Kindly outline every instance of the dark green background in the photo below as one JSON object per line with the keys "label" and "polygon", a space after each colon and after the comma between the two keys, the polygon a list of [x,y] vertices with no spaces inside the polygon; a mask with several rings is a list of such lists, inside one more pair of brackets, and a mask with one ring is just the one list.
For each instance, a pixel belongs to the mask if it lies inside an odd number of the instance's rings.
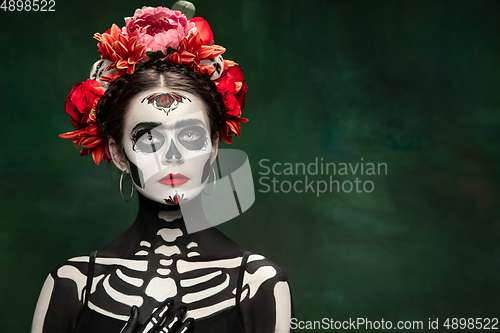
{"label": "dark green background", "polygon": [[[236,241],[249,250],[265,255],[286,269],[292,289],[296,315],[301,320],[365,318],[372,320],[419,320],[457,318],[498,317],[500,262],[499,148],[500,102],[500,3],[496,1],[202,1],[196,1],[197,13],[211,23],[217,43],[227,47],[226,58],[237,61],[244,68],[249,90],[244,116],[250,119],[231,148],[243,149],[250,157],[257,192],[255,204],[243,215],[219,227]],[[1,175],[0,210],[0,325],[2,332],[28,332],[38,294],[49,271],[69,257],[87,254],[105,245],[133,222],[137,203],[123,203],[118,192],[118,176],[112,165],[95,166],[90,157],[79,157],[71,142],[57,138],[58,134],[72,129],[63,101],[75,83],[86,80],[91,65],[99,56],[93,34],[107,30],[113,22],[123,26],[123,18],[142,5],[173,5],[158,1],[56,1],[56,13],[0,12],[0,165]],[[260,193],[258,161],[311,163],[317,156],[327,162],[383,162],[388,164],[388,175],[360,177],[375,182],[373,193],[329,193],[318,196],[310,193]],[[303,180],[304,176],[279,176],[278,180]],[[336,177],[340,180],[355,180],[353,176]],[[328,177],[313,176],[309,179],[322,180]]]}

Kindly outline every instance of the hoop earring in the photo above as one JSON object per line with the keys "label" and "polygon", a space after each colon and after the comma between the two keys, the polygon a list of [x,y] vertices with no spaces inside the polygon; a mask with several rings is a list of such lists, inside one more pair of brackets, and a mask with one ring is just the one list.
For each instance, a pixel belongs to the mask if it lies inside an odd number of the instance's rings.
{"label": "hoop earring", "polygon": [[213,166],[211,167],[214,178],[214,182],[212,191],[208,194],[204,191],[204,188],[202,191],[205,195],[209,196],[212,195],[215,189],[216,185],[216,180],[217,180],[215,171],[213,167]]}
{"label": "hoop earring", "polygon": [[131,189],[131,193],[129,199],[125,199],[123,193],[123,184],[122,186],[124,171],[122,171],[122,174],[121,174],[119,183],[120,187],[120,194],[122,198],[125,202],[129,202],[132,198],[134,193],[134,187],[132,183]]}

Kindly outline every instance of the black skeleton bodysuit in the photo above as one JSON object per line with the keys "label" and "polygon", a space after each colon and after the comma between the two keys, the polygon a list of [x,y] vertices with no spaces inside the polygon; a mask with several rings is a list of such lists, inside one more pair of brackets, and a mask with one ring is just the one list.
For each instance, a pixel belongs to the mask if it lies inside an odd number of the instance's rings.
{"label": "black skeleton bodysuit", "polygon": [[[33,319],[32,333],[93,332],[119,333],[128,319],[133,305],[139,306],[140,312],[139,322],[144,323],[154,311],[169,298],[174,299],[175,306],[186,305],[188,309],[186,316],[196,318],[193,332],[203,333],[246,332],[290,332],[290,319],[293,315],[293,306],[289,287],[286,276],[282,269],[259,254],[250,254],[213,227],[188,235],[180,210],[173,210],[168,206],[162,205],[140,196],[140,206],[138,215],[132,227],[98,252],[91,270],[89,256],[72,258],[51,272],[44,284]],[[88,279],[89,270],[92,276]]]}

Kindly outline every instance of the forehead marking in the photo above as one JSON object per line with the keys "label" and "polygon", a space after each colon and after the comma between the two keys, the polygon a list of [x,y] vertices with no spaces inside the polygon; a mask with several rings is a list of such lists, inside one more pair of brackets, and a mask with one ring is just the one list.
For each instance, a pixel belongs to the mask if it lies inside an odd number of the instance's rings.
{"label": "forehead marking", "polygon": [[179,103],[183,103],[185,99],[191,102],[190,99],[180,94],[176,93],[171,93],[157,92],[149,95],[142,100],[141,103],[150,104],[157,109],[163,111],[167,115],[172,111],[176,109],[179,105]]}

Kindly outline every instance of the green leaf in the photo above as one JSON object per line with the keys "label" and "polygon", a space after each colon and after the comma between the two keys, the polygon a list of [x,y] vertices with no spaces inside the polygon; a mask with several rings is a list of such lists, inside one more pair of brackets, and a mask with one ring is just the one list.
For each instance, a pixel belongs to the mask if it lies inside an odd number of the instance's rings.
{"label": "green leaf", "polygon": [[146,52],[146,55],[152,59],[157,59],[164,58],[165,56],[161,50],[159,50],[155,52],[149,51]]}

